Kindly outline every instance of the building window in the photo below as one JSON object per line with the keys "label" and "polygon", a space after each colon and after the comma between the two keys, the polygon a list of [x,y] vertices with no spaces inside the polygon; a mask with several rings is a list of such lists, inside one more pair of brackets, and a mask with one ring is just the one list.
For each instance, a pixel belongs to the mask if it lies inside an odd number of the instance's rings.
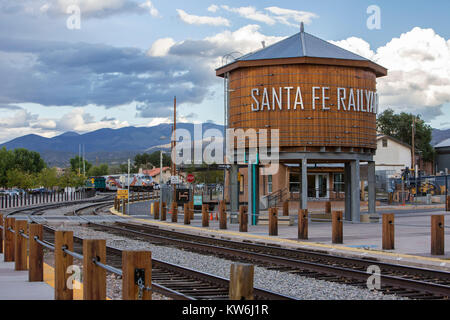
{"label": "building window", "polygon": [[386,139],[382,139],[382,147],[386,148],[387,146],[388,148],[388,140]]}
{"label": "building window", "polygon": [[333,182],[334,184],[334,191],[337,192],[344,192],[344,174],[334,174]]}
{"label": "building window", "polygon": [[268,175],[268,192],[270,195],[273,191],[273,186],[272,181],[273,177],[272,175]]}
{"label": "building window", "polygon": [[289,192],[297,192],[297,194],[300,190],[300,174],[296,173],[290,173],[289,178]]}

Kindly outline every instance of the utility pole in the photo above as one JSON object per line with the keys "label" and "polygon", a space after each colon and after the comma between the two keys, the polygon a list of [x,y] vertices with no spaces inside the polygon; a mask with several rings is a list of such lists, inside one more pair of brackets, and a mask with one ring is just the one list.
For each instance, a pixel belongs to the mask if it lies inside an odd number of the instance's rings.
{"label": "utility pole", "polygon": [[[177,172],[176,174],[176,95],[174,98],[174,120],[172,136],[172,176],[176,176]],[[176,184],[174,184],[173,187],[173,201],[176,201]]]}
{"label": "utility pole", "polygon": [[415,128],[416,116],[413,115],[412,128],[412,167],[414,171],[415,175],[416,175],[415,154]]}
{"label": "utility pole", "polygon": [[85,167],[85,146],[83,143],[83,157],[82,161],[83,167],[83,175],[86,176]]}
{"label": "utility pole", "polygon": [[130,180],[130,159],[128,159],[128,194],[127,209],[127,213],[130,214],[129,208],[129,204],[130,200],[129,202],[130,192],[130,183],[131,185]]}

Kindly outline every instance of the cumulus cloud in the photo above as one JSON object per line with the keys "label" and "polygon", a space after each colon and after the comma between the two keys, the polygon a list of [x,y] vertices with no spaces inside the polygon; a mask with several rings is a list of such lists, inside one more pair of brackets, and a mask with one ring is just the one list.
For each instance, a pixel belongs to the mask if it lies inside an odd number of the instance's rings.
{"label": "cumulus cloud", "polygon": [[35,121],[38,117],[38,115],[34,114],[32,114],[24,109],[20,109],[15,112],[11,117],[4,117],[0,118],[0,127],[5,128],[21,128],[30,126],[30,121]]}
{"label": "cumulus cloud", "polygon": [[318,15],[311,12],[303,11],[288,9],[273,6],[265,8],[265,9],[276,16],[275,19],[284,24],[291,26],[298,26],[302,21],[306,24],[311,24],[313,18],[318,18]]}
{"label": "cumulus cloud", "polygon": [[442,114],[441,108],[443,104],[450,102],[450,42],[439,35],[432,29],[424,29],[416,27],[394,39],[375,51],[370,49],[370,45],[362,39],[353,37],[342,41],[333,42],[344,48],[355,52],[389,69],[389,76],[378,79],[378,89],[380,93],[380,102],[382,107],[394,107],[399,111],[413,112],[422,114],[425,119],[429,120]]}
{"label": "cumulus cloud", "polygon": [[19,1],[1,0],[0,3],[0,11],[6,13],[24,13],[30,15],[48,14],[53,15],[67,15],[67,11],[69,7],[74,5],[80,8],[82,16],[86,18],[93,17],[105,17],[117,14],[130,13],[139,13],[141,14],[147,12],[155,17],[160,14],[150,0],[143,2],[132,0],[23,0]]}
{"label": "cumulus cloud", "polygon": [[[270,25],[274,25],[277,23],[285,24],[285,25],[298,27],[301,21],[306,24],[310,24],[313,18],[319,18],[316,14],[311,12],[288,9],[278,7],[274,6],[265,8],[266,12],[262,11],[258,11],[255,7],[251,6],[241,7],[231,7],[227,5],[222,5],[219,7],[229,12],[235,13],[244,18],[255,21],[264,23]],[[214,5],[209,8],[214,9],[216,11],[220,8]]]}
{"label": "cumulus cloud", "polygon": [[260,11],[257,11],[255,7],[252,6],[242,7],[233,8],[226,5],[222,5],[221,7],[227,11],[239,14],[241,17],[252,20],[265,23],[269,25],[274,25],[276,22],[276,20],[267,14]]}
{"label": "cumulus cloud", "polygon": [[219,8],[217,5],[213,4],[209,6],[207,10],[210,12],[211,12],[215,13]]}
{"label": "cumulus cloud", "polygon": [[222,26],[230,26],[230,24],[229,20],[222,17],[216,17],[202,16],[192,15],[187,13],[183,10],[179,9],[177,9],[178,15],[180,19],[184,22],[188,24],[201,25]]}
{"label": "cumulus cloud", "polygon": [[151,56],[156,57],[166,56],[170,49],[175,43],[174,39],[170,38],[163,38],[156,40],[152,45],[148,53]]}

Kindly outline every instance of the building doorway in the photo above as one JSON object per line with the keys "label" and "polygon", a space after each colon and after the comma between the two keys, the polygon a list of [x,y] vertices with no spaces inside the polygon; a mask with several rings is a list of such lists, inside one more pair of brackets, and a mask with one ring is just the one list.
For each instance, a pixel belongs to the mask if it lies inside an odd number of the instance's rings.
{"label": "building doorway", "polygon": [[308,198],[317,199],[324,199],[329,198],[329,193],[328,184],[329,174],[325,173],[321,173],[317,174],[308,174]]}

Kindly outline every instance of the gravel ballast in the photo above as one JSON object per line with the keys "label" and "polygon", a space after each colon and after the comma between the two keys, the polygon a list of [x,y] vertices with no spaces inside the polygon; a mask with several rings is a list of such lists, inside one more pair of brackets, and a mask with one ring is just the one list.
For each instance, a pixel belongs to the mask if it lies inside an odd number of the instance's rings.
{"label": "gravel ballast", "polygon": [[[394,295],[385,295],[380,292],[372,291],[366,289],[343,284],[335,283],[267,269],[255,266],[254,286],[259,288],[264,289],[305,300],[401,300],[405,298]],[[107,239],[107,245],[123,250],[148,250],[152,252],[152,257],[156,259],[219,276],[229,279],[231,261],[211,256],[199,254],[165,246],[157,246],[141,240],[135,240],[103,232],[93,230],[89,228],[67,224],[63,225],[58,228],[70,231],[74,231],[74,235],[83,238],[90,238]]]}

